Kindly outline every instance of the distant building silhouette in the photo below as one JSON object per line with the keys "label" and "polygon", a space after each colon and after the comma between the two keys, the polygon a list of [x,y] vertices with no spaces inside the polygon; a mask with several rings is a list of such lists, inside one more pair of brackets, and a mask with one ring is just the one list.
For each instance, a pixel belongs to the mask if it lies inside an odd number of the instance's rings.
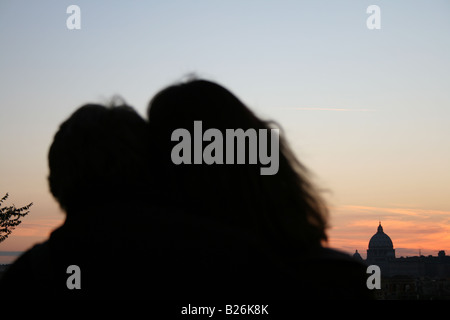
{"label": "distant building silhouette", "polygon": [[397,299],[450,299],[450,256],[446,255],[445,251],[441,250],[437,256],[425,256],[421,255],[417,256],[396,258],[394,246],[392,240],[384,231],[380,221],[377,231],[371,238],[368,245],[367,254],[367,259],[363,260],[357,249],[352,257],[364,262],[368,265],[377,265],[381,268],[382,284],[382,288],[378,298]]}
{"label": "distant building silhouette", "polygon": [[355,250],[357,251],[353,254],[353,258],[354,258],[359,261],[363,261],[362,257],[361,256],[358,252],[358,250]]}
{"label": "distant building silhouette", "polygon": [[[439,251],[438,256],[424,256],[404,257],[396,258],[394,246],[392,240],[384,231],[380,221],[377,231],[371,238],[368,245],[367,254],[367,258],[364,262],[368,265],[379,265],[383,277],[390,277],[400,275],[406,275],[428,277],[438,277],[443,278],[450,277],[450,256],[447,256],[443,250]],[[357,250],[353,255],[354,258],[363,260]]]}

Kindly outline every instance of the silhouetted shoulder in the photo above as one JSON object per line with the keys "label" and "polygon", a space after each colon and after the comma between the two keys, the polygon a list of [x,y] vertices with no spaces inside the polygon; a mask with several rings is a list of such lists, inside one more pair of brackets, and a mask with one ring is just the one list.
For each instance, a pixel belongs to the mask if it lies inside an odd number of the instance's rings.
{"label": "silhouetted shoulder", "polygon": [[0,292],[5,293],[5,298],[18,296],[26,298],[41,298],[49,295],[49,287],[51,287],[49,280],[51,270],[47,267],[49,267],[50,252],[48,242],[44,242],[44,243],[36,245],[20,256],[8,269],[0,281]]}
{"label": "silhouetted shoulder", "polygon": [[322,248],[301,261],[303,272],[305,272],[305,276],[309,277],[308,283],[311,289],[310,294],[306,293],[304,297],[314,299],[318,298],[329,299],[373,299],[373,292],[367,288],[366,282],[367,278],[366,270],[367,266],[345,253],[332,249],[326,248]]}

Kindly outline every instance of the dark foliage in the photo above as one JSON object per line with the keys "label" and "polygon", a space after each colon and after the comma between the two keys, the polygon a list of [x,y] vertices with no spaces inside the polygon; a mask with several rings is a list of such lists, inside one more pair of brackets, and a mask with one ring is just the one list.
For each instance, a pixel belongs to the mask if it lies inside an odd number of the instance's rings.
{"label": "dark foliage", "polygon": [[[29,209],[33,203],[28,204],[28,205],[18,208],[15,207],[15,205],[10,206],[6,206],[0,209],[0,243],[8,238],[8,237],[17,226],[21,224],[21,218],[25,217],[29,213]],[[0,208],[3,203],[8,197],[8,192],[4,197],[0,199]]]}

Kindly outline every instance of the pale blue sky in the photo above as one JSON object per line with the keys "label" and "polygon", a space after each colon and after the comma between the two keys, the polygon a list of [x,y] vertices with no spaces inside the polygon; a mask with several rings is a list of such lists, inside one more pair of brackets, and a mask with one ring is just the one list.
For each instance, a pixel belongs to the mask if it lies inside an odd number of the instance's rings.
{"label": "pale blue sky", "polygon": [[[192,72],[223,84],[263,117],[278,120],[297,154],[315,173],[320,186],[330,190],[329,199],[333,206],[352,205],[387,207],[400,206],[449,211],[448,188],[450,184],[450,3],[446,1],[329,1],[0,1],[0,193],[8,192],[17,203],[35,201],[34,213],[28,219],[37,225],[62,218],[47,189],[47,151],[58,125],[79,106],[88,102],[104,102],[117,93],[144,115],[148,101],[158,90]],[[66,9],[71,3],[81,7],[81,30],[68,30]],[[381,30],[368,30],[366,7],[376,3],[381,9]],[[353,111],[307,110],[311,108],[348,109]],[[339,217],[332,217],[333,225],[340,225]]]}

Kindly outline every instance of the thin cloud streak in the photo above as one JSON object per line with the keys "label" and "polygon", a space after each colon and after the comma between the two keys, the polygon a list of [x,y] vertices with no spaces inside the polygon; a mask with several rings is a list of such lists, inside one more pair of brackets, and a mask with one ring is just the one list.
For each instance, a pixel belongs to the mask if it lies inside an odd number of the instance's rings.
{"label": "thin cloud streak", "polygon": [[10,237],[14,236],[15,237],[48,237],[50,232],[51,232],[62,224],[62,219],[39,219],[32,222],[25,221],[15,229]]}
{"label": "thin cloud streak", "polygon": [[291,110],[310,111],[324,111],[343,112],[373,112],[377,110],[375,109],[359,109],[339,108],[331,108],[313,107],[287,107],[282,109]]}

